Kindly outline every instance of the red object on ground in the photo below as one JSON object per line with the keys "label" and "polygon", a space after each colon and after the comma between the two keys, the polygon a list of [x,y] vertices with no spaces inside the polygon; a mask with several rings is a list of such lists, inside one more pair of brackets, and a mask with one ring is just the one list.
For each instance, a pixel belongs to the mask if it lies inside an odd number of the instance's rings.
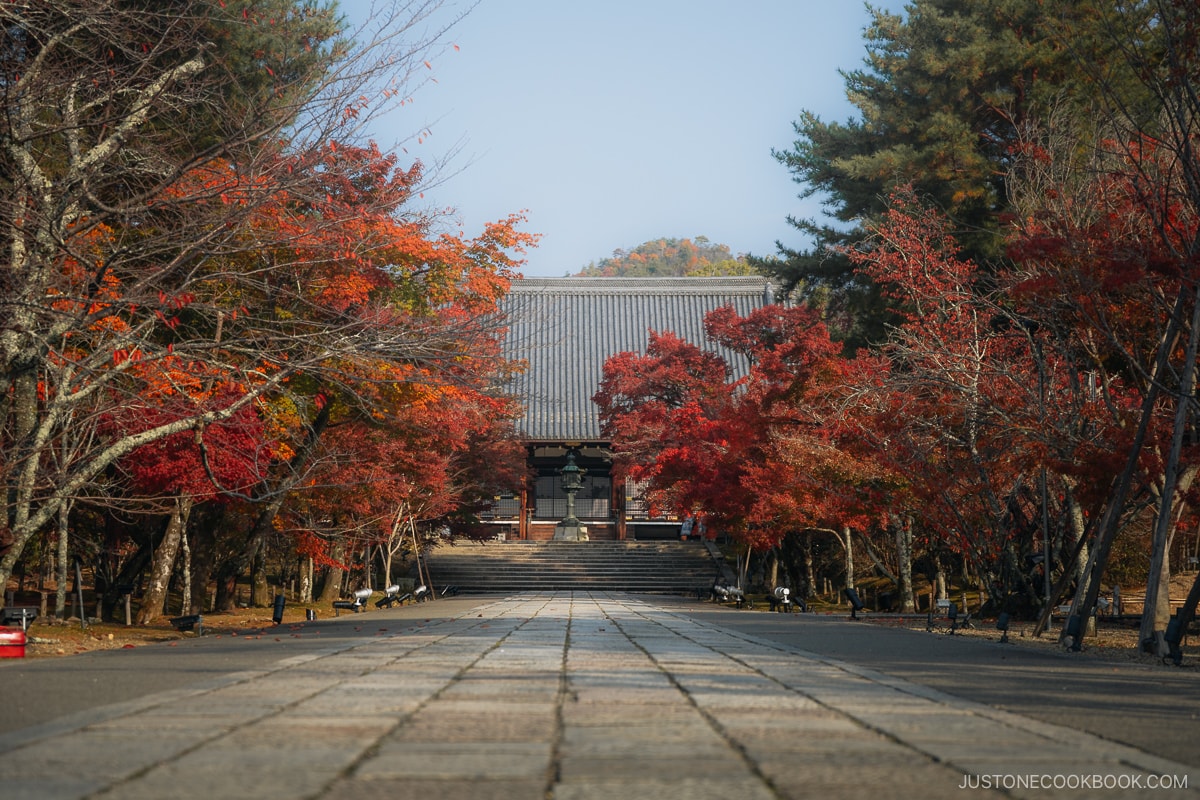
{"label": "red object on ground", "polygon": [[0,627],[0,658],[24,658],[27,640],[26,632],[18,628]]}

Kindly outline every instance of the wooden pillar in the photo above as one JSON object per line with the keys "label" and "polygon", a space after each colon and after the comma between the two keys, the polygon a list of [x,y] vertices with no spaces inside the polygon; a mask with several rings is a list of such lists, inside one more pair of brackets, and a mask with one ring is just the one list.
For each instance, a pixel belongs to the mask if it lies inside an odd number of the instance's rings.
{"label": "wooden pillar", "polygon": [[528,481],[526,478],[520,491],[520,503],[518,525],[518,538],[522,540],[528,539],[529,533],[529,516],[528,512],[529,490]]}
{"label": "wooden pillar", "polygon": [[610,479],[610,506],[615,513],[617,529],[617,540],[623,541],[627,539],[627,522],[625,496],[625,480]]}
{"label": "wooden pillar", "polygon": [[531,507],[530,502],[532,492],[536,491],[536,477],[532,478],[535,483],[531,486],[530,475],[536,475],[533,468],[535,448],[530,444],[526,448],[526,477],[523,478],[520,493],[521,498],[518,523],[519,529],[518,538],[526,541],[530,536]]}

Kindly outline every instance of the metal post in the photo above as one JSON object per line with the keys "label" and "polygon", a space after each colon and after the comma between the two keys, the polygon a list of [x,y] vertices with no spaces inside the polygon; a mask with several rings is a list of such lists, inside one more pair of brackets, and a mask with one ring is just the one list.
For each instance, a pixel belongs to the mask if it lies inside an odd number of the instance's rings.
{"label": "metal post", "polygon": [[80,560],[77,556],[74,562],[77,600],[82,629],[86,630],[87,626],[86,611],[84,606]]}
{"label": "metal post", "polygon": [[1044,554],[1043,565],[1045,602],[1047,607],[1052,603],[1051,591],[1051,543],[1049,533],[1047,473],[1043,465],[1041,472],[1042,518],[1042,527]]}

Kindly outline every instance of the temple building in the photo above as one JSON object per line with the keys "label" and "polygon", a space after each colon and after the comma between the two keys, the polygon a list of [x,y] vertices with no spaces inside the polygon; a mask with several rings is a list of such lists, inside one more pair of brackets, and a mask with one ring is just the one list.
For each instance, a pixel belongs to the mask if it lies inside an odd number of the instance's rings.
{"label": "temple building", "polygon": [[700,347],[717,352],[737,369],[745,369],[738,356],[706,341],[702,327],[706,313],[730,305],[742,316],[774,301],[770,280],[758,276],[693,278],[533,278],[515,281],[504,304],[509,326],[505,355],[527,362],[527,370],[517,378],[514,392],[524,399],[525,413],[518,426],[526,443],[531,477],[522,493],[498,498],[487,521],[505,538],[531,540],[574,538],[594,540],[671,539],[680,536],[681,519],[653,516],[636,485],[623,486],[612,478],[609,442],[600,434],[599,409],[591,400],[599,388],[605,360],[620,352],[645,353],[651,331],[670,332]]}

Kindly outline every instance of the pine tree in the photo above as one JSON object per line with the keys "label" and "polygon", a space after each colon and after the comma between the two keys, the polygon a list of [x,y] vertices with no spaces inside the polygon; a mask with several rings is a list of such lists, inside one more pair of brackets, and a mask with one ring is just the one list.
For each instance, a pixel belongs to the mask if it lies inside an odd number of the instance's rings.
{"label": "pine tree", "polygon": [[[844,122],[827,122],[806,111],[793,126],[797,137],[790,148],[773,152],[802,188],[800,197],[821,197],[828,220],[790,219],[791,223],[814,243],[809,250],[780,247],[778,256],[751,260],[801,299],[823,305],[840,336],[853,344],[878,341],[889,320],[875,288],[856,279],[847,260],[829,249],[860,242],[864,224],[878,218],[890,191],[908,184],[951,219],[963,254],[986,263],[1000,254],[999,223],[1008,208],[1007,169],[1027,123],[1064,104],[1072,115],[1090,119],[1106,100],[1081,61],[1108,72],[1109,86],[1137,86],[1086,3],[1046,3],[1034,0],[914,0],[904,16],[876,10],[865,34],[867,54],[863,68],[842,73],[848,96],[860,115]],[[1123,93],[1123,102],[1139,106],[1141,96],[1133,89]]]}

